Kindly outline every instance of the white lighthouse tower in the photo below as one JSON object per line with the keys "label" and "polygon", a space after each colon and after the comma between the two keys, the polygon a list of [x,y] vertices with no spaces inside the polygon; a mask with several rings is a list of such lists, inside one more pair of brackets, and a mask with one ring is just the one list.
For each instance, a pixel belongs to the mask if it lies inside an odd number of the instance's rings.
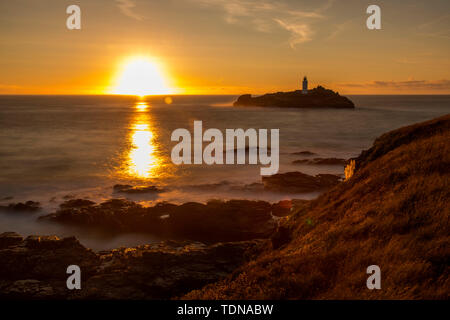
{"label": "white lighthouse tower", "polygon": [[307,76],[305,76],[302,83],[302,94],[307,94],[308,92],[308,81],[306,77]]}

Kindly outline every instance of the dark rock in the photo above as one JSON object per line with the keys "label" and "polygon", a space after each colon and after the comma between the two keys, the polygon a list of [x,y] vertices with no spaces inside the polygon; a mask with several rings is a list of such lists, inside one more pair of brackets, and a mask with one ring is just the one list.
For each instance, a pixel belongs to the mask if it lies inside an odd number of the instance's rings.
{"label": "dark rock", "polygon": [[272,235],[271,240],[273,249],[277,249],[288,243],[292,240],[292,237],[291,232],[288,227],[284,226],[279,226],[276,232]]}
{"label": "dark rock", "polygon": [[289,173],[274,174],[276,175],[262,177],[262,181],[266,190],[281,192],[298,193],[303,193],[324,190],[337,185],[341,179],[339,176],[330,174],[321,174],[314,176],[309,175],[299,172],[287,172]]}
{"label": "dark rock", "polygon": [[137,232],[150,233],[166,237],[213,242],[250,240],[260,238],[268,238],[275,229],[276,225],[271,215],[271,204],[263,201],[235,200],[225,201],[210,201],[206,204],[191,202],[178,205],[162,202],[152,207],[145,208],[135,202],[121,199],[113,199],[97,205],[92,205],[80,207],[63,207],[54,213],[38,218],[42,220],[49,220],[61,223],[101,229],[114,233],[131,232]]}
{"label": "dark rock", "polygon": [[[95,253],[79,244],[75,238],[60,239],[56,237],[33,236],[0,249],[0,298],[15,299],[166,299],[173,298],[223,278],[232,272],[243,263],[252,258],[262,247],[263,241],[253,241],[222,243],[208,246],[197,242],[185,242],[171,241],[129,248],[123,248]],[[82,273],[82,290],[66,290],[67,267],[73,264],[80,266]]]}
{"label": "dark rock", "polygon": [[338,158],[316,158],[312,159],[304,159],[296,160],[291,163],[296,164],[302,164],[321,165],[343,165],[343,166],[347,164],[347,160]]}
{"label": "dark rock", "polygon": [[251,257],[251,252],[259,242],[248,242],[222,243],[210,246],[206,246],[200,243],[173,242],[113,250],[110,254],[102,256],[101,272],[97,275],[88,279],[83,297],[91,299],[105,298],[112,299],[124,298],[129,299],[166,299],[181,295],[193,289],[198,289],[209,283],[214,282],[226,276]]}
{"label": "dark rock", "polygon": [[172,211],[169,218],[163,220],[170,233],[184,238],[205,241],[238,241],[269,237],[274,230],[276,225],[271,216],[271,205],[263,201],[235,200],[230,200],[225,202],[219,201],[209,201],[206,205],[198,203],[186,203],[176,207]]}
{"label": "dark rock", "polygon": [[298,159],[300,160],[295,160],[291,162],[294,164],[314,164],[314,161],[309,159]]}
{"label": "dark rock", "polygon": [[[92,276],[100,264],[100,259],[94,252],[84,247],[74,238],[70,238],[60,239],[54,236],[31,236],[19,242],[16,239],[14,244],[10,244],[6,247],[0,248],[0,298],[22,298],[26,299],[59,298],[67,296],[68,292],[65,281],[67,278],[66,270],[69,265],[77,265],[81,268],[83,279]],[[21,237],[15,234],[15,238]]]}
{"label": "dark rock", "polygon": [[283,217],[289,215],[291,211],[292,205],[292,204],[291,200],[283,200],[272,205],[272,214],[275,216],[279,217]]}
{"label": "dark rock", "polygon": [[113,188],[115,192],[118,192],[132,194],[153,193],[158,193],[163,192],[163,190],[158,188],[155,186],[135,186],[119,184],[115,184]]}
{"label": "dark rock", "polygon": [[123,232],[132,231],[129,226],[134,226],[140,229],[137,225],[139,224],[135,220],[145,213],[145,209],[140,205],[134,202],[123,199],[112,199],[97,205],[93,205],[69,207],[62,207],[54,213],[37,218],[40,220],[49,220],[60,223],[74,225],[104,229],[113,232]]}
{"label": "dark rock", "polygon": [[63,202],[60,206],[61,209],[74,208],[78,208],[91,206],[95,205],[95,202],[89,200],[83,199],[74,199],[70,200]]}
{"label": "dark rock", "polygon": [[58,249],[71,248],[75,245],[80,245],[78,241],[75,237],[69,237],[61,239],[56,236],[41,236],[31,235],[26,238],[24,243],[27,248],[52,249],[50,250]]}
{"label": "dark rock", "polygon": [[6,206],[0,206],[0,209],[3,209],[9,211],[15,211],[32,212],[36,211],[41,210],[40,204],[39,202],[31,201],[27,201],[24,203],[21,202],[17,203],[12,203]]}
{"label": "dark rock", "polygon": [[263,96],[253,97],[249,94],[241,95],[235,103],[234,101],[234,106],[257,106],[270,107],[293,108],[354,108],[353,102],[344,96],[341,96],[336,92],[319,86],[307,92],[309,94],[303,94],[300,90],[289,92],[281,92],[262,95]]}
{"label": "dark rock", "polygon": [[8,284],[1,288],[0,296],[15,299],[19,299],[21,298],[42,300],[43,299],[53,298],[55,294],[52,286],[47,283],[32,279],[25,279],[23,280],[18,280]]}
{"label": "dark rock", "polygon": [[0,249],[15,245],[23,241],[23,237],[18,234],[14,232],[5,232],[1,234],[0,235]]}

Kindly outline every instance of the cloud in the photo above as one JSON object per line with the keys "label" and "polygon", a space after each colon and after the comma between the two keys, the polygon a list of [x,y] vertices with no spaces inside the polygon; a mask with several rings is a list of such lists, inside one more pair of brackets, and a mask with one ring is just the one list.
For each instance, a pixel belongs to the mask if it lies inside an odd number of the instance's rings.
{"label": "cloud", "polygon": [[335,26],[334,29],[334,30],[331,34],[324,39],[326,40],[332,40],[338,37],[347,30],[351,28],[354,24],[357,19],[351,19]]}
{"label": "cloud", "polygon": [[421,36],[437,38],[444,39],[450,39],[450,14],[446,14],[428,22],[420,25],[417,28],[418,32],[417,34]]}
{"label": "cloud", "polygon": [[291,32],[291,37],[289,43],[292,48],[295,48],[296,45],[299,44],[312,40],[312,36],[313,32],[308,24],[298,23],[291,23],[285,22],[279,19],[274,19],[275,21],[279,23],[282,27]]}
{"label": "cloud", "polygon": [[299,44],[313,40],[314,31],[312,25],[314,21],[325,18],[323,12],[329,9],[333,4],[335,0],[328,0],[321,6],[314,10],[306,10],[294,9],[280,1],[270,0],[257,1],[247,0],[190,0],[201,5],[211,7],[217,7],[224,11],[224,18],[226,22],[232,24],[243,23],[247,23],[251,25],[253,29],[262,32],[271,32],[277,28],[282,28],[290,34],[289,43],[292,48]]}
{"label": "cloud", "polygon": [[140,14],[135,13],[133,9],[137,6],[136,5],[133,0],[115,0],[117,6],[123,14],[131,18],[139,21],[143,19],[143,16],[139,15]]}
{"label": "cloud", "polygon": [[432,81],[426,80],[418,80],[396,81],[375,81],[363,83],[340,83],[338,86],[348,88],[386,89],[409,90],[422,90],[445,91],[450,91],[450,80],[445,79],[441,80]]}

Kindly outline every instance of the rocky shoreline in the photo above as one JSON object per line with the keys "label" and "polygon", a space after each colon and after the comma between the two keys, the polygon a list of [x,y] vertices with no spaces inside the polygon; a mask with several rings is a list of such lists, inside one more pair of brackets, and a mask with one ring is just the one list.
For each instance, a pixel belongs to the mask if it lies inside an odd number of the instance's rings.
{"label": "rocky shoreline", "polygon": [[[73,225],[111,233],[146,232],[175,239],[130,248],[126,247],[96,252],[84,246],[74,237],[60,238],[56,236],[31,235],[25,238],[14,232],[5,232],[0,235],[0,299],[38,300],[59,299],[174,299],[210,283],[221,280],[271,246],[276,247],[285,242],[283,230],[278,227],[278,220],[289,215],[291,211],[309,205],[309,200],[286,200],[271,204],[264,201],[237,200],[223,201],[216,200],[203,204],[194,202],[177,205],[163,202],[151,207],[144,207],[137,203],[123,199],[112,199],[98,204],[86,199],[70,199],[60,204],[59,209],[53,213],[39,217],[38,221],[49,221],[64,225]],[[78,265],[82,271],[82,290],[68,290],[66,286],[67,275],[66,270],[69,265]],[[2,209],[11,214],[33,212],[40,209],[38,202],[12,203]]]}
{"label": "rocky shoreline", "polygon": [[[24,239],[16,233],[9,232],[0,234],[0,299],[168,299],[178,297],[194,289],[200,288],[207,284],[220,280],[251,259],[263,248],[264,240],[220,243],[209,245],[197,242],[179,241],[170,241],[130,248],[122,248],[96,253],[80,244],[76,238],[72,237],[60,239],[54,236],[30,236]],[[82,271],[82,290],[68,290],[66,286],[66,270],[69,265],[78,265]]]}
{"label": "rocky shoreline", "polygon": [[[175,239],[131,248],[122,247],[117,249],[96,252],[84,246],[74,237],[63,238],[35,235],[24,238],[15,232],[6,232],[0,235],[0,298],[9,299],[172,299],[224,278],[262,251],[272,247],[276,248],[286,241],[285,229],[277,227],[280,219],[309,204],[307,200],[285,200],[274,203],[263,201],[237,200],[212,200],[205,203],[188,202],[180,205],[162,202],[150,207],[145,207],[136,202],[121,198],[114,198],[98,204],[88,199],[67,199],[52,213],[39,216],[37,221],[48,222],[118,235],[133,232],[157,235],[165,239]],[[262,182],[243,186],[249,190],[304,192],[329,188],[338,183],[341,177],[329,175],[327,183],[323,181],[323,174],[315,177],[296,172],[290,172],[262,179]],[[33,201],[11,203],[0,208],[3,214],[30,214],[41,210],[40,203]],[[68,290],[66,286],[66,268],[70,265],[78,265],[82,271],[83,290]],[[151,186],[114,185],[113,193],[150,193],[159,192],[159,188]]]}
{"label": "rocky shoreline", "polygon": [[[277,225],[276,219],[289,214],[292,206],[292,201],[281,201],[277,203],[271,203],[264,201],[238,200],[211,200],[206,203],[188,202],[181,204],[177,204],[161,201],[150,207],[146,207],[134,201],[124,198],[113,198],[100,203],[96,203],[88,199],[79,199],[75,198],[63,201],[53,213],[38,216],[38,221],[54,223],[105,232],[111,235],[125,233],[141,233],[154,235],[166,239],[190,240],[207,242],[240,241],[264,238],[270,237]],[[322,192],[335,186],[342,180],[341,176],[328,174],[321,174],[313,176],[298,172],[288,172],[265,177],[259,182],[241,186],[229,185],[224,182],[217,185],[191,186],[191,188],[198,188],[207,190],[213,187],[222,187],[226,185],[230,190],[252,192],[267,192],[289,194],[316,192]],[[13,203],[0,207],[0,214],[18,214],[31,213],[41,210],[40,203],[33,201]],[[113,195],[127,194],[140,194],[160,192],[160,188],[153,186],[114,185],[113,190]]]}
{"label": "rocky shoreline", "polygon": [[[289,215],[295,210],[309,206],[310,201],[293,199],[271,203],[264,201],[238,200],[211,200],[205,203],[190,202],[179,204],[159,202],[149,208],[125,198],[113,198],[99,203],[86,199],[78,199],[67,196],[54,212],[35,217],[38,222],[49,222],[65,226],[75,226],[87,231],[115,236],[130,233],[146,234],[169,240],[130,248],[125,247],[112,250],[95,252],[81,244],[75,237],[61,238],[54,236],[33,235],[25,238],[15,232],[6,232],[0,235],[0,298],[13,299],[169,299],[178,297],[224,278],[261,251],[278,247],[287,241],[288,234],[279,225],[280,219]],[[245,185],[235,185],[225,182],[212,185],[186,186],[193,189],[227,188],[234,191],[284,193],[291,194],[323,191],[337,185],[342,178],[337,175],[322,175],[312,176],[299,172],[290,172],[265,177],[261,181]],[[167,190],[151,185],[137,186],[118,184],[112,187],[113,196],[157,194]],[[23,215],[42,211],[40,202],[26,201],[0,206],[0,214]],[[70,265],[78,265],[82,271],[83,290],[68,290],[66,286],[66,268]]]}

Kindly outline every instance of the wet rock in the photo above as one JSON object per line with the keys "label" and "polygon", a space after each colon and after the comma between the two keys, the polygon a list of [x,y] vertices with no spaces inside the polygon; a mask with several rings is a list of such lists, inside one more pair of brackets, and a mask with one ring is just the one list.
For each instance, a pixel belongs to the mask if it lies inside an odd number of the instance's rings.
{"label": "wet rock", "polygon": [[198,203],[186,203],[174,208],[170,214],[170,218],[163,220],[171,234],[189,239],[205,241],[238,241],[269,237],[274,230],[276,225],[271,215],[271,204],[263,201],[235,200],[223,201],[209,201],[206,205]]}
{"label": "wet rock", "polygon": [[13,211],[20,212],[20,211],[25,212],[34,212],[40,210],[41,210],[40,203],[38,202],[33,201],[29,200],[31,201],[27,201],[24,203],[21,202],[17,203],[12,203],[6,206],[0,206],[0,210],[1,209],[9,211]]}
{"label": "wet rock", "polygon": [[0,297],[32,299],[49,298],[47,297],[58,298],[66,296],[68,293],[65,282],[67,278],[66,270],[69,265],[79,265],[82,271],[83,277],[89,277],[93,275],[100,263],[99,257],[89,249],[84,247],[74,238],[68,238],[60,239],[54,236],[31,236],[19,242],[0,248]]}
{"label": "wet rock", "polygon": [[329,174],[321,174],[314,176],[309,175],[299,172],[287,172],[289,173],[274,174],[276,175],[262,177],[262,181],[266,190],[279,192],[300,193],[319,191],[327,189],[336,185],[340,182],[341,178],[340,176]]}
{"label": "wet rock", "polygon": [[153,193],[158,193],[163,192],[163,190],[158,188],[155,186],[136,186],[120,184],[116,184],[115,186],[114,184],[113,190],[116,192],[132,194]]}
{"label": "wet rock", "polygon": [[60,208],[64,209],[69,208],[78,208],[91,206],[95,205],[95,202],[89,200],[83,199],[74,199],[63,202],[64,203],[60,204]]}
{"label": "wet rock", "polygon": [[135,202],[123,199],[112,199],[97,205],[63,207],[55,212],[38,218],[40,220],[48,220],[64,224],[74,225],[104,229],[113,232],[122,232],[133,231],[131,227],[139,223],[135,220],[145,213],[145,209],[140,205],[135,203]]}
{"label": "wet rock", "polygon": [[0,235],[0,249],[15,245],[23,241],[23,237],[18,234],[14,232],[5,232],[1,234]]}
{"label": "wet rock", "polygon": [[291,200],[283,200],[272,205],[272,214],[275,216],[279,217],[283,217],[289,215],[291,211],[292,205],[292,204]]}
{"label": "wet rock", "polygon": [[296,160],[291,163],[296,164],[302,164],[321,165],[346,165],[347,161],[348,160],[337,158],[315,158],[313,159],[304,159]]}
{"label": "wet rock", "polygon": [[114,250],[110,253],[101,257],[102,261],[99,273],[87,281],[83,297],[91,299],[100,298],[117,299],[121,298],[134,299],[165,299],[181,295],[193,289],[199,288],[209,283],[214,282],[226,276],[251,257],[251,253],[257,245],[258,241],[245,242],[221,243],[209,246],[200,243],[176,242],[171,242]]}
{"label": "wet rock", "polygon": [[26,298],[41,299],[52,298],[54,295],[54,291],[51,285],[37,280],[31,279],[27,279],[23,280],[17,280],[1,289],[1,295],[9,298],[16,299]]}
{"label": "wet rock", "polygon": [[122,199],[112,199],[100,204],[80,207],[64,207],[53,213],[39,218],[43,220],[48,220],[60,223],[103,229],[113,233],[136,232],[151,233],[157,235],[179,239],[186,239],[212,242],[249,240],[260,238],[268,238],[277,226],[271,215],[271,204],[263,201],[235,200],[225,201],[210,201],[206,204],[191,202],[178,205],[162,202],[152,207],[145,208],[135,202]]}
{"label": "wet rock", "polygon": [[25,246],[28,248],[47,249],[51,250],[58,249],[70,248],[77,245],[80,245],[78,241],[75,237],[69,237],[61,239],[56,236],[45,236],[29,235],[25,240]]}
{"label": "wet rock", "polygon": [[68,266],[74,264],[80,266],[83,278],[92,276],[95,272],[101,261],[94,252],[84,247],[74,238],[68,238],[60,239],[54,236],[32,236],[28,237],[24,240],[19,235],[14,234],[16,240],[12,243],[5,247],[0,247],[0,298],[29,299],[59,298],[66,297],[69,293],[66,287],[66,282],[67,276],[66,271]]}
{"label": "wet rock", "polygon": [[[79,244],[75,238],[60,239],[54,236],[33,236],[10,245],[6,248],[0,249],[0,298],[38,299],[167,299],[181,295],[227,276],[243,263],[253,257],[261,249],[264,242],[260,240],[224,243],[219,243],[209,246],[199,242],[171,241],[139,246],[134,248],[123,248],[95,253]],[[67,276],[66,271],[67,267],[73,264],[79,265],[82,271],[82,290],[67,290],[66,285]]]}

